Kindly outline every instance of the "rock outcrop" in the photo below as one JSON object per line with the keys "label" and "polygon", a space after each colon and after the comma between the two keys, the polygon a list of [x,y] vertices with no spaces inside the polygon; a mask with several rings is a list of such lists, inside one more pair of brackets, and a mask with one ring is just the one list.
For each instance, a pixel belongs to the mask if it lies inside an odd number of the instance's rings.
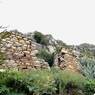
{"label": "rock outcrop", "polygon": [[[48,34],[49,35],[43,35],[45,34],[41,33],[45,38],[46,40],[47,38],[47,45],[42,46],[44,45],[42,44],[37,43],[35,39],[34,40],[34,36],[37,31],[36,31],[32,33],[29,33],[25,34],[26,37],[30,39],[30,40],[34,42],[34,43],[37,47],[38,50],[39,48],[39,50],[44,48],[45,50],[51,53],[53,53],[57,50],[55,49],[61,47],[65,46],[63,47],[67,47],[69,46],[64,43],[62,43],[64,42],[60,40],[56,40],[55,37],[54,39],[52,35]],[[39,33],[39,32],[38,31],[38,33]]]}
{"label": "rock outcrop", "polygon": [[37,52],[38,54],[38,49],[37,51],[35,44],[31,43],[33,42],[27,38],[22,34],[18,32],[7,32],[7,34],[11,34],[9,36],[4,38],[4,37],[1,38],[0,41],[1,39],[0,48],[1,52],[5,54],[6,56],[6,61],[5,59],[4,64],[0,65],[0,67],[7,68],[14,68],[19,70],[26,69],[31,70],[33,68],[49,68],[48,63],[41,59],[38,59],[36,56]]}

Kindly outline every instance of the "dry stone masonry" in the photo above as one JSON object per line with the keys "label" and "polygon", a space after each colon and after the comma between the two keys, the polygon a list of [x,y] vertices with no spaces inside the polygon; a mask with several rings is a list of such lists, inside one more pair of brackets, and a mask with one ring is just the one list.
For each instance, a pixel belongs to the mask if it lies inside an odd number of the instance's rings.
{"label": "dry stone masonry", "polygon": [[[3,64],[0,65],[0,69],[4,68],[20,70],[24,70],[39,69],[43,68],[44,69],[50,69],[48,63],[46,62],[42,59],[37,58],[36,55],[38,52],[39,48],[41,48],[40,43],[39,45],[32,41],[23,34],[22,34],[18,32],[6,32],[7,35],[4,34],[2,38],[0,38],[0,52],[4,53],[6,57],[6,59],[5,59]],[[60,53],[55,56],[54,65],[54,66],[58,67],[62,70],[67,70],[65,69],[73,71],[79,71],[79,67],[80,67],[78,63],[78,59],[79,53],[76,53],[76,51],[72,51],[72,52],[68,49],[63,48]],[[0,35],[3,34],[2,32]]]}
{"label": "dry stone masonry", "polygon": [[10,32],[11,34],[10,36],[5,38],[1,39],[2,40],[0,46],[1,52],[4,53],[5,53],[6,57],[6,59],[4,63],[4,65],[3,63],[0,67],[7,68],[13,68],[19,70],[27,69],[30,70],[33,68],[49,68],[48,63],[41,59],[38,59],[36,56],[37,52],[38,54],[38,49],[37,51],[35,44],[31,43],[33,42],[27,38],[22,34],[17,32]]}
{"label": "dry stone masonry", "polygon": [[56,55],[54,63],[55,66],[58,67],[63,70],[68,70],[76,72],[79,72],[80,68],[77,57],[79,56],[75,55],[76,54],[72,52],[67,49],[63,48],[62,49],[60,53]]}

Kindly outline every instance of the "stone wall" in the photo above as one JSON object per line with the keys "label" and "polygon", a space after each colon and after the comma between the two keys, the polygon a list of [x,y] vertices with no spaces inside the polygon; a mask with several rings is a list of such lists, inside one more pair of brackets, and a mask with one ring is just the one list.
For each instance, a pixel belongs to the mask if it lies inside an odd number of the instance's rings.
{"label": "stone wall", "polygon": [[5,53],[6,57],[6,59],[4,63],[3,65],[2,63],[2,67],[5,68],[12,68],[20,70],[23,69],[27,69],[31,70],[33,68],[49,68],[48,63],[43,60],[37,58],[36,55],[38,52],[37,48],[36,50],[36,45],[32,43],[32,41],[27,38],[22,34],[17,32],[11,32],[11,33],[10,37],[4,38],[0,40],[2,40],[0,46],[1,52]]}
{"label": "stone wall", "polygon": [[73,53],[74,52],[71,52],[68,50],[64,48],[63,48],[60,53],[55,56],[54,65],[54,66],[58,67],[63,70],[68,70],[78,72],[80,71],[80,67],[79,62],[77,58]]}

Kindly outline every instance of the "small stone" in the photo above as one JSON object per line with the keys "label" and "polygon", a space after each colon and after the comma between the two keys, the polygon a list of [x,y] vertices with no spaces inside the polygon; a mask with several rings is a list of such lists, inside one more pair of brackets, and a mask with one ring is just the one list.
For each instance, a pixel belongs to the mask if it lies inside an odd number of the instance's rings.
{"label": "small stone", "polygon": [[12,46],[11,48],[14,50],[16,50],[16,47]]}
{"label": "small stone", "polygon": [[26,44],[30,44],[30,42],[28,41],[26,41]]}
{"label": "small stone", "polygon": [[36,57],[32,57],[33,62],[34,61],[38,60],[38,58]]}
{"label": "small stone", "polygon": [[36,55],[39,51],[38,50],[34,50],[33,53]]}
{"label": "small stone", "polygon": [[10,39],[11,38],[6,38],[6,41],[9,41]]}
{"label": "small stone", "polygon": [[30,63],[26,63],[26,65],[30,65]]}
{"label": "small stone", "polygon": [[2,39],[3,42],[6,42],[6,39]]}
{"label": "small stone", "polygon": [[10,48],[12,45],[13,44],[8,44],[7,43],[6,48]]}
{"label": "small stone", "polygon": [[23,38],[23,40],[27,41],[27,38]]}
{"label": "small stone", "polygon": [[23,51],[23,53],[27,54],[31,54],[30,53],[29,51]]}
{"label": "small stone", "polygon": [[1,50],[1,52],[5,52],[6,48],[2,47]]}
{"label": "small stone", "polygon": [[19,40],[19,43],[24,44],[25,44],[25,41],[23,40]]}

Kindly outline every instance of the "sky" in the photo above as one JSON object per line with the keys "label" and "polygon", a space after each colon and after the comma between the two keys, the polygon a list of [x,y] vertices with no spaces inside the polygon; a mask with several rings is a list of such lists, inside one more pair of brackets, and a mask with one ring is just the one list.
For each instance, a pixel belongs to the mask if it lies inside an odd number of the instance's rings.
{"label": "sky", "polygon": [[36,30],[45,34],[51,34],[57,39],[63,40],[64,42],[68,44],[72,44],[76,45],[83,43],[88,43],[95,44],[95,5],[95,0],[0,0],[0,27],[1,25],[6,26],[8,26],[8,29],[17,29],[21,32],[25,33],[32,32]]}

